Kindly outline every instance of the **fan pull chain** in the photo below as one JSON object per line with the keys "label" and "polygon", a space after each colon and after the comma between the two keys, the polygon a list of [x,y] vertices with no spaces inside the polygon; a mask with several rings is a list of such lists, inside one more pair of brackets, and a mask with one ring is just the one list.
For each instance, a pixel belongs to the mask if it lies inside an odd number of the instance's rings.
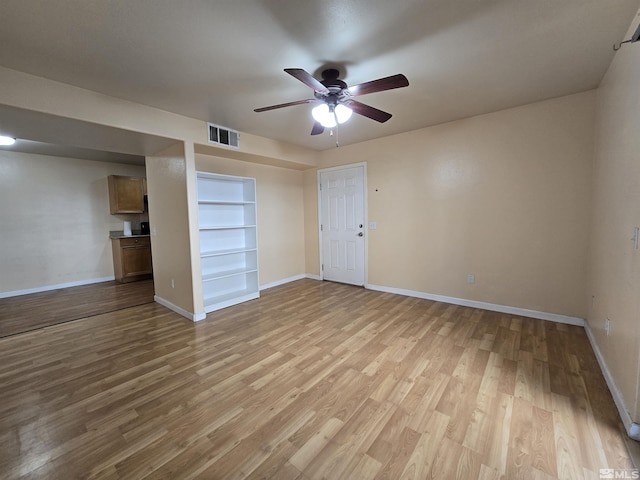
{"label": "fan pull chain", "polygon": [[[336,147],[337,149],[340,145],[339,144],[339,132],[338,125],[336,125],[335,130],[336,143]],[[329,133],[331,135],[329,136],[334,136],[334,129],[332,128]]]}
{"label": "fan pull chain", "polygon": [[[336,133],[336,148],[339,148],[339,124],[337,116],[334,109],[334,115],[335,121],[336,127],[335,125]],[[333,135],[333,130],[331,130],[331,135]]]}

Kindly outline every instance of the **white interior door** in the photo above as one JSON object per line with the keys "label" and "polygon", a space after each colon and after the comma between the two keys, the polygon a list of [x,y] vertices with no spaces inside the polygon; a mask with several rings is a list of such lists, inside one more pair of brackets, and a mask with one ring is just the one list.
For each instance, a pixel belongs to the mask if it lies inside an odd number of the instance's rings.
{"label": "white interior door", "polygon": [[364,165],[320,171],[320,202],[321,210],[320,219],[322,259],[322,271],[324,279],[356,285],[364,285],[365,277],[365,241],[364,190]]}

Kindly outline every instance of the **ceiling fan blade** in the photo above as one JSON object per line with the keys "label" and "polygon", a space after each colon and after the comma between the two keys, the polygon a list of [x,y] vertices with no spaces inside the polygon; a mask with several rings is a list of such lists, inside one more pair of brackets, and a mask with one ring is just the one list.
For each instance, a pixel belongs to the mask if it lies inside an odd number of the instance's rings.
{"label": "ceiling fan blade", "polygon": [[284,69],[285,72],[291,75],[300,81],[304,83],[315,91],[322,93],[329,93],[329,90],[321,83],[310,74],[303,69],[295,68],[291,68],[287,69]]}
{"label": "ceiling fan blade", "polygon": [[254,112],[262,112],[281,108],[285,107],[298,105],[305,104],[316,101],[318,99],[312,98],[314,99],[306,99],[280,104],[254,109]]}
{"label": "ceiling fan blade", "polygon": [[408,79],[403,74],[398,74],[392,76],[386,77],[352,86],[347,89],[351,96],[358,96],[398,88],[405,87],[409,85]]}
{"label": "ceiling fan blade", "polygon": [[324,132],[324,128],[320,123],[316,121],[313,126],[311,131],[311,135],[318,135],[323,133]]}
{"label": "ceiling fan blade", "polygon": [[391,114],[354,100],[348,99],[342,103],[353,110],[353,112],[364,116],[379,122],[383,123],[390,119],[393,116]]}

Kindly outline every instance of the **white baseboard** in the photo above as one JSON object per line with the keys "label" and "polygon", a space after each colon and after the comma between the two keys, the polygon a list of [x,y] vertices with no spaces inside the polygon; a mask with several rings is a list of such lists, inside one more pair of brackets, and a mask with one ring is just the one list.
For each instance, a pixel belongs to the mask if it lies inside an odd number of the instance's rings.
{"label": "white baseboard", "polygon": [[65,283],[32,288],[28,289],[5,292],[0,293],[0,298],[7,298],[17,296],[43,292],[78,286],[79,286],[116,280],[114,276],[109,276],[107,277],[96,278]]}
{"label": "white baseboard", "polygon": [[[195,322],[202,320],[206,318],[206,312],[191,313],[186,310],[159,296],[155,295],[153,300],[186,318],[187,318]],[[259,286],[260,291],[271,288],[305,278],[310,278],[309,274],[301,274]],[[233,303],[228,304],[232,305]]]}
{"label": "white baseboard", "polygon": [[264,290],[278,286],[295,281],[305,278],[305,274],[300,274],[290,277],[286,278],[272,282],[264,284],[259,286],[260,291]]}
{"label": "white baseboard", "polygon": [[206,318],[206,312],[201,312],[191,313],[186,310],[159,296],[155,295],[154,297],[154,301],[164,306],[186,318],[195,322],[202,320]]}
{"label": "white baseboard", "polygon": [[444,296],[415,291],[377,285],[366,284],[365,288],[378,291],[397,294],[414,297],[469,307],[528,317],[578,326],[584,326],[586,322],[582,318],[544,312],[483,302],[453,297]]}
{"label": "white baseboard", "polygon": [[[586,322],[581,318],[532,310],[465,299],[396,288],[372,284],[365,284],[365,288],[372,290],[437,301],[463,306],[478,308],[521,316],[534,318],[583,327]],[[259,286],[260,290],[271,288],[280,285],[305,278],[316,280],[321,280],[320,275],[308,274],[302,274]]]}
{"label": "white baseboard", "polygon": [[592,348],[596,356],[599,365],[613,398],[619,414],[628,435],[632,440],[640,441],[640,425],[633,421],[620,392],[607,366],[603,356],[596,342],[592,332],[587,322],[585,322],[585,329]]}
{"label": "white baseboard", "polygon": [[318,275],[306,274],[301,274],[279,280],[258,286],[260,291],[264,290],[289,283],[295,281],[307,278],[316,280],[320,280],[320,277]]}

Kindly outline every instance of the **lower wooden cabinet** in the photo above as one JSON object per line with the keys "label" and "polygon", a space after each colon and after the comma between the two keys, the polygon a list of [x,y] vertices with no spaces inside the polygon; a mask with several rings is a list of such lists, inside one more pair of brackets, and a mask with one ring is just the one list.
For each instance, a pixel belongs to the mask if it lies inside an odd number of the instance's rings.
{"label": "lower wooden cabinet", "polygon": [[117,238],[112,238],[112,243],[114,266],[114,272],[116,281],[123,283],[150,278],[152,277],[152,261],[150,239],[149,237],[138,237],[124,238],[121,237]]}

